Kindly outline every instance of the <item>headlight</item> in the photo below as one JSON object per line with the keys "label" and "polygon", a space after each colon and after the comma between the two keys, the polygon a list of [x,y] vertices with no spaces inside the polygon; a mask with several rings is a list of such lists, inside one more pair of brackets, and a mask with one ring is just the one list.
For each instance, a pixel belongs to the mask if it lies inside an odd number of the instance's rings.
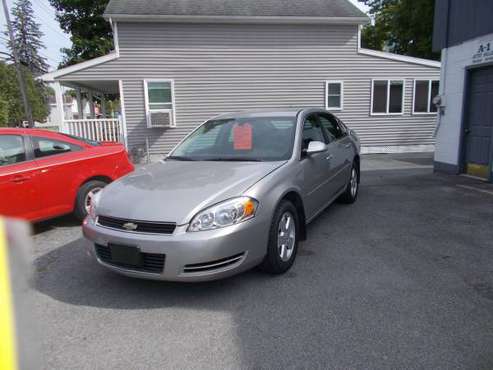
{"label": "headlight", "polygon": [[192,232],[216,229],[236,224],[245,221],[254,217],[258,205],[258,201],[249,197],[238,197],[220,203],[202,211],[193,217],[188,230]]}
{"label": "headlight", "polygon": [[92,196],[90,205],[89,209],[88,214],[92,219],[95,219],[97,215],[97,207],[99,203],[102,191],[99,191]]}

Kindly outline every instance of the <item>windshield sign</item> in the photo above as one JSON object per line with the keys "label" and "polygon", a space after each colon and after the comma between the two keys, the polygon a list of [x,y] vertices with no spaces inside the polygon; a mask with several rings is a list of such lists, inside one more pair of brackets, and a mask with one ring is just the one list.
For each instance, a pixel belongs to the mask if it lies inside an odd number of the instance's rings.
{"label": "windshield sign", "polygon": [[172,152],[168,159],[196,161],[279,161],[289,159],[292,154],[296,123],[296,119],[292,117],[256,117],[252,118],[240,118],[208,121],[204,124],[191,135]]}

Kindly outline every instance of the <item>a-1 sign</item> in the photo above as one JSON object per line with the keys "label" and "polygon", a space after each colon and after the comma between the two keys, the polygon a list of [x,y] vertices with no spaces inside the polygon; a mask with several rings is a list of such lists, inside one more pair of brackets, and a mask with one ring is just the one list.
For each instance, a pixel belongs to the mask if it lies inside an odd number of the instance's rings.
{"label": "a-1 sign", "polygon": [[472,59],[473,64],[485,63],[489,62],[493,62],[493,41],[489,42],[484,42],[479,45],[477,50]]}

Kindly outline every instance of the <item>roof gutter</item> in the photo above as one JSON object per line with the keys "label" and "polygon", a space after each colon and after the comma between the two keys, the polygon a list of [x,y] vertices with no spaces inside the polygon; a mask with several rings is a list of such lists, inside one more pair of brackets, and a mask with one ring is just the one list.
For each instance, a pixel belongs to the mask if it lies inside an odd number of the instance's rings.
{"label": "roof gutter", "polygon": [[104,16],[107,19],[111,19],[114,21],[125,21],[129,22],[133,21],[144,22],[158,22],[181,23],[239,23],[292,24],[345,24],[350,25],[361,24],[365,24],[369,22],[369,17],[334,17],[280,16],[213,16],[173,15],[159,15],[153,14],[145,15],[123,14],[111,14],[105,13]]}

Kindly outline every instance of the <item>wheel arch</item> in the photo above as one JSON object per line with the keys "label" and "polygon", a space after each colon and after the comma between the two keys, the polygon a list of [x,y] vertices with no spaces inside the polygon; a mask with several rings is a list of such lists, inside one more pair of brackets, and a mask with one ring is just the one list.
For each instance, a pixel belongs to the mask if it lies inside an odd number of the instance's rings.
{"label": "wheel arch", "polygon": [[306,240],[307,236],[306,219],[303,201],[301,195],[297,191],[293,190],[289,190],[280,198],[279,203],[284,200],[290,201],[295,207],[297,211],[298,215],[300,230],[300,240]]}
{"label": "wheel arch", "polygon": [[108,184],[112,182],[113,181],[109,176],[99,175],[93,175],[82,182],[79,186],[79,188],[91,181],[102,181],[107,183]]}
{"label": "wheel arch", "polygon": [[358,154],[356,154],[354,158],[354,163],[355,163],[357,167],[358,183],[360,183],[361,169],[361,162],[360,155]]}

